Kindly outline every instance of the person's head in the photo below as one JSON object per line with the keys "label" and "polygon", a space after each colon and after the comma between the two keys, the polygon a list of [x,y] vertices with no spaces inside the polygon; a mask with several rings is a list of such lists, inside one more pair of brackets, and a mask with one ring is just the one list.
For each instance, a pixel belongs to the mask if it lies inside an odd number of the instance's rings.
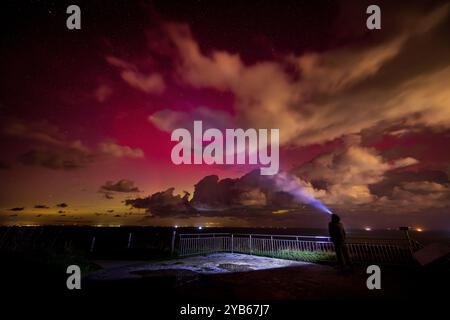
{"label": "person's head", "polygon": [[336,214],[332,214],[331,217],[331,222],[335,223],[339,223],[340,221],[340,217]]}

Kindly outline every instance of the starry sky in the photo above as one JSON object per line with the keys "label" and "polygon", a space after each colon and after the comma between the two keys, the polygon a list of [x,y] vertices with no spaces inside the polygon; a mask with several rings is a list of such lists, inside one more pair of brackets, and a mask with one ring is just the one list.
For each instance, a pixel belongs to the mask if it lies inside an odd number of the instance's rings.
{"label": "starry sky", "polygon": [[382,14],[382,30],[367,30],[366,23],[368,1],[269,1],[214,2],[208,1],[76,1],[81,9],[81,30],[68,30],[66,8],[73,2],[57,1],[2,2],[0,69],[0,224],[163,225],[321,227],[329,220],[326,214],[276,188],[272,180],[255,173],[256,165],[173,165],[170,155],[175,142],[170,139],[172,129],[192,126],[193,120],[202,120],[205,126],[217,128],[280,128],[280,169],[295,185],[343,217],[347,225],[354,227],[394,228],[400,225],[450,230],[450,6],[448,1],[410,1],[406,4],[378,1]]}

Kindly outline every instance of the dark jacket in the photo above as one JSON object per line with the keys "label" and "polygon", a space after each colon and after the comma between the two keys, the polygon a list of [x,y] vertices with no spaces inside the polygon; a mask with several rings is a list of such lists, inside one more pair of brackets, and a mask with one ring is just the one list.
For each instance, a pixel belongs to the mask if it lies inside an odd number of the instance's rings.
{"label": "dark jacket", "polygon": [[343,244],[345,241],[346,236],[344,228],[341,222],[330,222],[329,225],[329,234],[331,238],[331,241],[335,244]]}

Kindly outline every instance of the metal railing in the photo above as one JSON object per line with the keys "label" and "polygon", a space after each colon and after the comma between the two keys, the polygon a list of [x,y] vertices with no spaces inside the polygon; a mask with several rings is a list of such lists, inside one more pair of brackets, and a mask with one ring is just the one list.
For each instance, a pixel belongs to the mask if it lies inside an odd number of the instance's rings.
{"label": "metal railing", "polygon": [[[178,256],[185,256],[218,252],[224,252],[241,253],[274,257],[295,259],[305,261],[326,261],[335,260],[334,246],[329,237],[319,236],[266,235],[262,234],[237,234],[223,233],[219,234],[209,233],[203,234],[180,234],[178,244]],[[365,239],[349,238],[346,243],[348,250],[353,262],[358,263],[403,264],[409,264],[413,262],[412,253],[416,250],[418,245],[407,240],[397,239]]]}
{"label": "metal railing", "polygon": [[202,234],[179,234],[178,255],[183,256],[198,254],[202,254],[228,251],[232,250],[232,234],[226,233],[206,233]]}

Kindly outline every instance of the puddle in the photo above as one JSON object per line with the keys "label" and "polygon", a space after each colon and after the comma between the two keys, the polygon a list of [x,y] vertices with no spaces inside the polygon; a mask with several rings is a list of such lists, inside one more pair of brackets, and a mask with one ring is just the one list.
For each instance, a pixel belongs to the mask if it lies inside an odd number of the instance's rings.
{"label": "puddle", "polygon": [[232,272],[242,272],[255,270],[248,265],[242,264],[224,263],[226,264],[219,264],[218,267],[225,270]]}

